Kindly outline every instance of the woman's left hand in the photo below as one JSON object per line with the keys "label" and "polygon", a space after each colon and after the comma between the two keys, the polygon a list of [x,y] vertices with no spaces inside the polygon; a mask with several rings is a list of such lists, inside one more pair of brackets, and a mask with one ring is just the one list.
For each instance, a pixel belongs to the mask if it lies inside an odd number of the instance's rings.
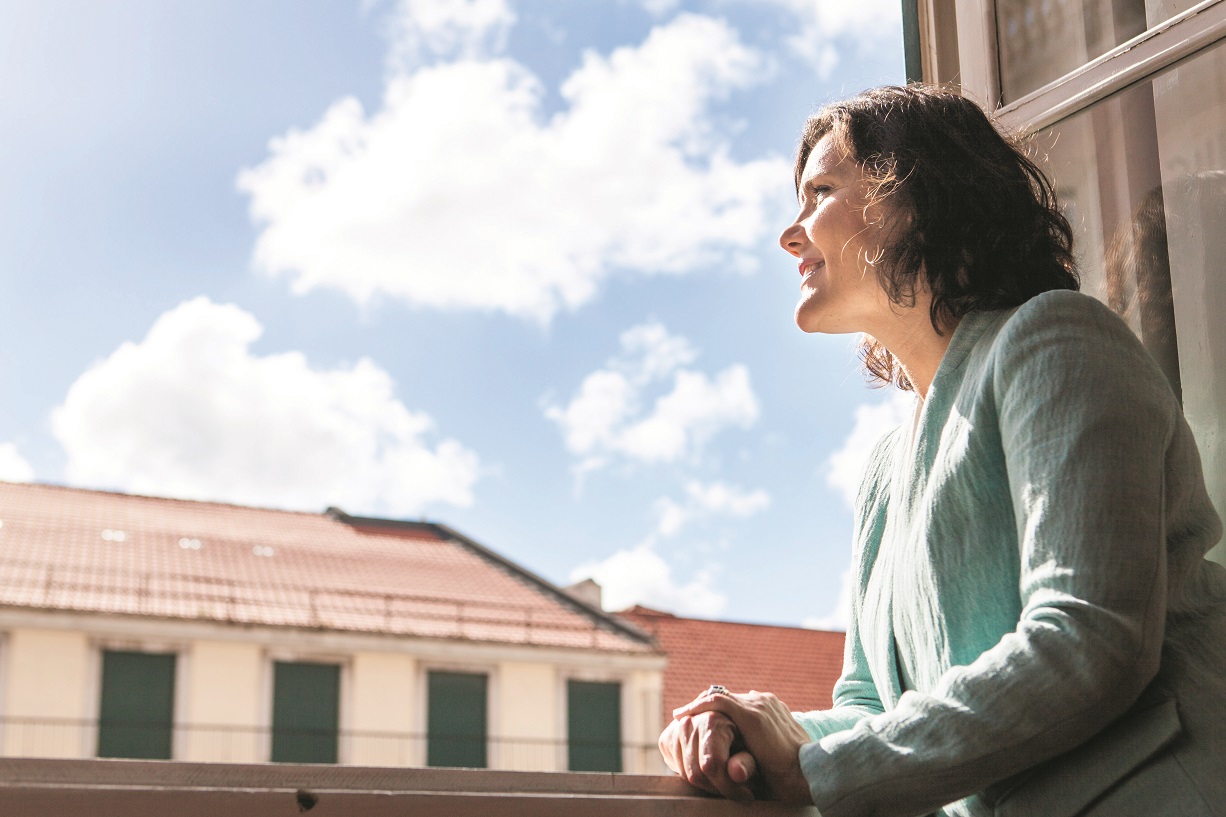
{"label": "woman's left hand", "polygon": [[790,803],[812,805],[812,795],[799,763],[799,748],[812,740],[793,717],[791,711],[773,694],[751,691],[747,693],[706,693],[673,712],[674,717],[692,716],[705,712],[720,712],[734,723],[748,751],[756,761],[758,772],[772,799]]}

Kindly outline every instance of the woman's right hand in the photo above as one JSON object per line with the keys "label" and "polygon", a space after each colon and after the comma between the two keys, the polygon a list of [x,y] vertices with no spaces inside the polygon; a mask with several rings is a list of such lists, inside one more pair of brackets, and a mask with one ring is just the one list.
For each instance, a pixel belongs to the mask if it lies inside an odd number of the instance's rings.
{"label": "woman's right hand", "polygon": [[686,716],[673,720],[661,734],[658,744],[667,765],[693,786],[742,802],[754,800],[754,794],[749,783],[757,772],[755,759],[742,748],[736,728],[728,717],[718,712],[704,712],[693,716]]}

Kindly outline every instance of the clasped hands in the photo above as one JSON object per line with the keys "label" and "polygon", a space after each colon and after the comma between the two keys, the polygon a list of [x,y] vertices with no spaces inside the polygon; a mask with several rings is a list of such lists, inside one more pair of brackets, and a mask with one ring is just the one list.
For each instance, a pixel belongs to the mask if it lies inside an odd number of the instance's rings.
{"label": "clasped hands", "polygon": [[799,748],[811,739],[793,717],[788,707],[772,694],[755,692],[737,693],[708,691],[674,712],[674,719],[659,737],[659,747],[667,764],[691,785],[739,801],[770,799],[791,803],[812,804],[810,789],[800,767]]}

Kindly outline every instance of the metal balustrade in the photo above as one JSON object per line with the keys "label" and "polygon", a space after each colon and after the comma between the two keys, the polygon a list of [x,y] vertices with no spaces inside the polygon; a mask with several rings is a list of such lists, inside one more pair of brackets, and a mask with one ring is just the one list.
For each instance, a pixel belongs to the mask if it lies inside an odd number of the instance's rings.
{"label": "metal balustrade", "polygon": [[[96,756],[99,721],[88,719],[0,716],[0,756],[15,758],[88,758]],[[211,763],[248,763],[269,761],[273,732],[272,728],[246,725],[178,723],[171,726],[172,759]],[[340,765],[425,767],[429,737],[424,733],[358,730],[338,730],[335,734]],[[485,737],[490,768],[529,771],[566,771],[569,744],[564,740],[492,735]],[[659,773],[665,771],[655,744],[621,743],[622,768],[630,773]],[[168,724],[106,722],[108,726],[138,733],[145,729],[152,735],[165,735]],[[304,735],[301,731],[279,730],[279,734],[317,739],[319,734]]]}

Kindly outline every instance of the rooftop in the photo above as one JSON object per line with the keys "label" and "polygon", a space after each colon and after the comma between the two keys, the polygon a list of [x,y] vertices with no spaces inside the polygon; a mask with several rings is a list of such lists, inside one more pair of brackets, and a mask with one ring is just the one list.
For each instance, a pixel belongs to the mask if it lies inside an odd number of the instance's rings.
{"label": "rooftop", "polygon": [[639,605],[617,614],[655,636],[659,645],[669,658],[664,677],[663,704],[665,722],[671,720],[673,709],[690,701],[713,683],[722,684],[735,693],[752,689],[774,693],[795,711],[831,708],[832,690],[841,672],[845,633],[800,628],[684,618]]}
{"label": "rooftop", "polygon": [[39,485],[0,483],[0,606],[336,630],[637,653],[656,652],[648,637],[617,619],[570,597],[562,590],[443,525],[348,516],[342,512],[305,513]]}

